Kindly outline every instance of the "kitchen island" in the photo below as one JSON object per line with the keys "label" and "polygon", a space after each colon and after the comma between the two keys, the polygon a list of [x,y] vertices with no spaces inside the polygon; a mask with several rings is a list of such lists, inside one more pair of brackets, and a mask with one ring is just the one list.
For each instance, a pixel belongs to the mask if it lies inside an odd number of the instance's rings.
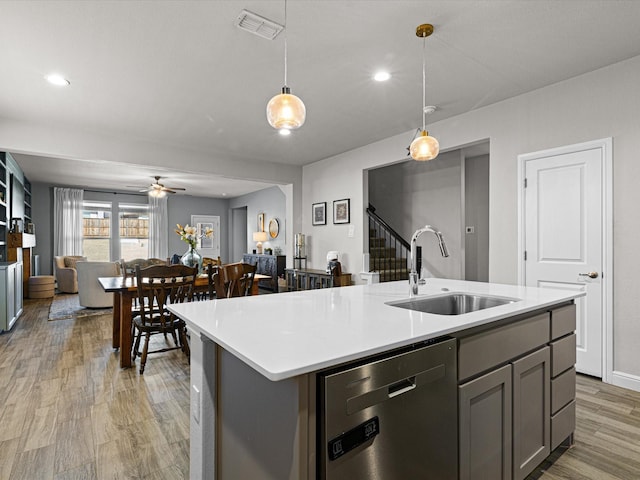
{"label": "kitchen island", "polygon": [[[460,345],[458,364],[465,370],[459,373],[460,439],[466,438],[464,429],[479,389],[495,379],[502,398],[506,398],[512,371],[537,372],[541,369],[522,369],[519,360],[531,363],[530,354],[547,358],[541,373],[548,385],[552,374],[549,359],[557,339],[570,346],[575,323],[575,312],[565,327],[553,327],[552,311],[564,312],[558,318],[570,318],[573,299],[582,294],[568,291],[438,279],[431,279],[419,288],[419,297],[454,291],[513,298],[515,302],[460,315],[435,315],[391,306],[386,303],[408,298],[408,282],[394,282],[176,305],[170,308],[187,322],[191,339],[191,477],[223,480],[235,478],[317,479],[316,442],[317,373],[422,342],[449,336],[457,338]],[[504,446],[499,462],[502,474],[493,478],[518,478],[515,460],[505,453],[513,444],[511,432],[499,437]],[[469,472],[475,471],[473,451],[465,460],[464,448],[472,449],[481,440],[471,438],[461,447],[460,478],[474,478]],[[563,441],[572,435],[570,402],[560,409],[563,428],[553,441]],[[546,445],[535,458],[550,452],[550,428],[543,425]],[[491,350],[488,360],[475,358],[479,347]],[[570,383],[572,367],[555,373]],[[508,415],[499,420],[505,429],[511,422],[511,408]],[[544,416],[552,418],[552,407],[545,404]],[[544,402],[549,402],[551,388],[545,387]],[[524,342],[513,342],[511,338],[523,338]],[[498,334],[486,335],[495,328]]]}

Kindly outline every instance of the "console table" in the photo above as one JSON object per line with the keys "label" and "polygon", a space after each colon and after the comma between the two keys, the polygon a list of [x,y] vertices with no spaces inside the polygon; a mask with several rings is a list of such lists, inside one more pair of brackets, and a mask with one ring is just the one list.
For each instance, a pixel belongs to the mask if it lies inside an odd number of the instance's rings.
{"label": "console table", "polygon": [[274,292],[278,292],[278,277],[285,274],[286,256],[282,255],[250,254],[247,253],[243,255],[243,262],[257,266],[256,272],[257,274],[268,275],[269,279],[259,281],[259,287],[270,289]]}
{"label": "console table", "polygon": [[287,269],[286,272],[287,287],[289,291],[306,290],[321,288],[326,288],[336,286],[346,286],[351,285],[351,273],[342,273],[339,277],[338,285],[334,285],[334,277],[329,273],[324,270],[310,269]]}

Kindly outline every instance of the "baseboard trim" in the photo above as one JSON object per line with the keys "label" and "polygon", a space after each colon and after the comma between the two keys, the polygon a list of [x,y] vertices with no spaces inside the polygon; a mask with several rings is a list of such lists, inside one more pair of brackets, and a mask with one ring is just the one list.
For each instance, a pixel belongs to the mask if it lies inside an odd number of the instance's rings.
{"label": "baseboard trim", "polygon": [[633,375],[626,373],[618,371],[613,371],[611,375],[611,384],[617,386],[640,392],[640,376]]}

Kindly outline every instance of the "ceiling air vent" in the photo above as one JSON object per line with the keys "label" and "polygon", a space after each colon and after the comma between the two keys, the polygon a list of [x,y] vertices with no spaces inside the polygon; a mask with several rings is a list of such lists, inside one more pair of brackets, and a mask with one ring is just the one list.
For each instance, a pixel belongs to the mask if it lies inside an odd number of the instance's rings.
{"label": "ceiling air vent", "polygon": [[285,28],[281,25],[247,10],[242,10],[236,20],[236,24],[239,28],[264,38],[272,40]]}

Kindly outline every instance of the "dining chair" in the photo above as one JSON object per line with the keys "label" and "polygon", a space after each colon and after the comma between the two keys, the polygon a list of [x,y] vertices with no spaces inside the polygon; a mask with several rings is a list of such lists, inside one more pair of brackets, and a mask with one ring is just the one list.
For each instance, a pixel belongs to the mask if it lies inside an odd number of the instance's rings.
{"label": "dining chair", "polygon": [[216,267],[212,265],[208,267],[208,282],[210,295],[215,294],[216,298],[230,298],[251,295],[254,278],[256,271],[256,265],[239,262],[237,263],[227,264]]}
{"label": "dining chair", "polygon": [[[201,300],[212,299],[216,298],[215,292],[212,294],[210,286],[211,282],[208,283],[210,284],[201,286],[196,286],[194,292],[194,296],[196,300]],[[208,257],[203,257],[202,266],[202,271],[209,275],[209,266],[216,267],[222,265],[220,255],[216,258]]]}
{"label": "dining chair", "polygon": [[207,257],[203,257],[202,262],[203,268],[207,269],[205,268],[210,264],[215,266],[219,266],[222,265],[221,258],[219,255],[217,258]]}
{"label": "dining chair", "polygon": [[[186,334],[186,326],[184,321],[167,310],[166,305],[191,301],[193,297],[194,285],[197,274],[197,267],[190,267],[183,265],[153,265],[145,268],[135,265],[139,306],[139,310],[133,320],[134,327],[137,332],[135,343],[133,349],[133,357],[140,356],[140,374],[144,373],[148,353],[158,353],[178,349],[182,350],[189,360],[190,352]],[[159,333],[164,334],[167,346],[149,351],[149,345],[150,337]],[[138,352],[143,334],[145,338],[142,353]],[[169,346],[167,333],[172,335],[174,346]]]}

